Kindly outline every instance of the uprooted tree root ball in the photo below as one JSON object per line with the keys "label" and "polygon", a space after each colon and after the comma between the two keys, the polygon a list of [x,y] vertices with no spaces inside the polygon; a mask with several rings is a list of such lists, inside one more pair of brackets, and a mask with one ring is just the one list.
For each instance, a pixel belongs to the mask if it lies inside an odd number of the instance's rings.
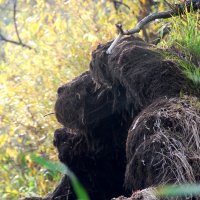
{"label": "uprooted tree root ball", "polygon": [[[91,200],[109,200],[120,195],[131,196],[131,191],[141,190],[140,196],[150,190],[149,187],[163,183],[182,183],[199,181],[199,172],[198,155],[200,115],[198,109],[198,101],[194,97],[180,98],[180,94],[199,96],[197,92],[191,87],[191,83],[181,70],[177,64],[164,58],[160,49],[156,49],[137,37],[129,36],[121,39],[113,50],[111,55],[105,54],[111,42],[104,45],[99,45],[92,55],[90,66],[90,71],[86,72],[58,89],[58,97],[55,106],[56,117],[63,127],[55,131],[54,144],[58,151],[59,160],[67,165],[74,172],[89,194]],[[67,176],[64,176],[61,182],[53,193],[45,199],[77,200]],[[139,193],[133,193],[132,197],[136,198]]]}
{"label": "uprooted tree root ball", "polygon": [[187,93],[192,93],[192,90],[190,86],[190,82],[182,72],[178,64],[174,63],[170,60],[166,60],[163,56],[163,50],[155,49],[154,47],[147,44],[139,38],[132,36],[122,39],[113,50],[111,55],[106,54],[106,50],[110,44],[101,45],[93,52],[90,67],[91,75],[96,83],[99,85],[111,88],[114,96],[114,100],[119,105],[122,103],[118,97],[122,91],[124,92],[126,101],[124,103],[124,108],[128,108],[128,112],[132,112],[132,117],[134,117],[145,107],[152,103],[156,99],[163,96],[172,97],[179,96],[180,92]]}
{"label": "uprooted tree root ball", "polygon": [[[58,97],[55,108],[57,119],[66,127],[56,131],[54,143],[58,150],[60,160],[71,168],[77,175],[88,191],[91,199],[109,199],[119,194],[126,194],[126,190],[123,185],[125,170],[125,146],[127,134],[131,123],[138,113],[153,102],[160,98],[180,96],[180,92],[192,93],[189,81],[182,72],[178,65],[168,60],[165,60],[161,54],[140,39],[130,36],[122,39],[115,48],[112,55],[107,55],[106,51],[110,43],[103,45],[99,45],[93,54],[90,66],[90,72],[86,72],[69,83],[63,86],[58,89]],[[125,182],[126,188],[135,189],[144,189],[136,186],[136,187]],[[126,177],[132,177],[134,174],[128,174],[128,168],[126,172]],[[139,168],[137,173],[142,175],[143,171]],[[146,178],[146,175],[141,177],[141,181]],[[136,140],[135,143],[140,142]]]}
{"label": "uprooted tree root ball", "polygon": [[183,183],[198,183],[200,180],[200,103],[197,98],[191,97],[185,97],[183,98],[159,99],[142,111],[137,117],[130,128],[127,140],[126,154],[127,156],[127,164],[125,180],[125,185],[132,191],[140,190],[149,187],[167,183],[174,183],[178,184]]}

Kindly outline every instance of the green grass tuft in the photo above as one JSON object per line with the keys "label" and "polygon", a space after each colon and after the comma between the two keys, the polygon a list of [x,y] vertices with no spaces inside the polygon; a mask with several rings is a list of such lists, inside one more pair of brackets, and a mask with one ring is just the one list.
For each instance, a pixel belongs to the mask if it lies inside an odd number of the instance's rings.
{"label": "green grass tuft", "polygon": [[166,53],[165,57],[178,63],[186,76],[192,81],[196,89],[200,86],[200,51],[200,30],[199,17],[199,13],[186,13],[186,15],[184,16],[178,17],[180,18],[175,17],[170,20],[171,26],[171,32],[166,38],[160,45],[163,47],[167,48],[171,48],[176,52],[169,53],[171,54]]}
{"label": "green grass tuft", "polygon": [[160,197],[179,197],[192,196],[196,196],[200,195],[200,184],[183,184],[181,185],[169,185],[161,186],[157,188],[157,195]]}
{"label": "green grass tuft", "polygon": [[[73,188],[78,198],[78,200],[90,200],[90,199],[86,191],[75,175],[68,167],[61,163],[55,163],[47,160],[39,156],[37,156],[33,154],[32,156],[31,154],[31,159],[35,162],[50,170],[54,171],[58,171],[63,174],[68,175],[69,179],[70,178],[72,185]],[[66,198],[67,200],[67,197]]]}

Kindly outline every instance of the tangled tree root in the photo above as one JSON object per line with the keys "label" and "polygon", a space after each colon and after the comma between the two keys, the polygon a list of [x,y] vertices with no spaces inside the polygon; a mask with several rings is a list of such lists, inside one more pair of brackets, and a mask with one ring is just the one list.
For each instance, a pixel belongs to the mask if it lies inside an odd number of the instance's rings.
{"label": "tangled tree root", "polygon": [[159,198],[158,199],[156,188],[152,187],[147,188],[142,190],[139,190],[135,192],[130,196],[132,197],[126,197],[122,196],[115,198],[111,199],[114,200],[158,200]]}
{"label": "tangled tree root", "polygon": [[200,103],[196,97],[185,97],[183,98],[159,99],[142,111],[134,121],[129,131],[127,142],[127,147],[126,151],[127,159],[127,165],[125,179],[125,183],[126,187],[133,191],[140,190],[153,186],[161,184],[172,183],[180,184],[183,183],[196,183],[200,181]]}
{"label": "tangled tree root", "polygon": [[132,36],[121,38],[111,55],[106,54],[106,50],[109,45],[109,42],[104,45],[99,45],[97,49],[93,52],[90,67],[91,76],[98,86],[110,88],[114,96],[114,102],[118,102],[118,106],[122,104],[121,99],[119,96],[123,90],[124,96],[124,106],[131,113],[133,118],[144,108],[154,102],[158,98],[166,96],[171,97],[179,96],[180,92],[187,93],[185,94],[192,93],[192,89],[190,86],[190,82],[180,68],[178,64],[164,58],[160,50],[152,47],[139,38]]}

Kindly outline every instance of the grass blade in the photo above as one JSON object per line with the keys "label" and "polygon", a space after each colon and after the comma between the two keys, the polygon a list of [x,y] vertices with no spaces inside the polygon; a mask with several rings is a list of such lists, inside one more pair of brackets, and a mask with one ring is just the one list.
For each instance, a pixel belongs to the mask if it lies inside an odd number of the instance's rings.
{"label": "grass blade", "polygon": [[200,184],[184,184],[180,185],[167,185],[160,187],[158,187],[157,191],[157,195],[161,197],[175,197],[180,196],[178,197],[183,196],[195,196],[200,195]]}
{"label": "grass blade", "polygon": [[55,163],[47,160],[39,156],[33,154],[30,156],[33,161],[42,166],[50,170],[54,171],[58,171],[63,174],[67,175],[70,179],[72,184],[72,186],[78,198],[78,200],[90,200],[90,199],[86,191],[75,175],[68,167],[61,163]]}

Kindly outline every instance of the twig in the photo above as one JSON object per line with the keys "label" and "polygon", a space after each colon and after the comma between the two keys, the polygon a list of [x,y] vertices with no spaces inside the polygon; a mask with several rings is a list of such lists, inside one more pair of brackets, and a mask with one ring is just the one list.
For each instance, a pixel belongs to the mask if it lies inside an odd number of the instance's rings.
{"label": "twig", "polygon": [[52,112],[51,112],[46,114],[42,117],[44,117],[48,116],[56,113]]}
{"label": "twig", "polygon": [[17,45],[30,49],[32,49],[32,47],[22,42],[21,38],[20,37],[17,25],[16,14],[17,0],[14,0],[13,9],[13,18],[15,30],[18,40],[19,41],[12,40],[7,38],[0,33],[0,39],[6,42],[7,42]]}
{"label": "twig", "polygon": [[[190,0],[192,1],[187,1],[183,4],[176,5],[174,9],[162,12],[156,13],[151,14],[142,19],[136,26],[135,28],[128,30],[125,31],[121,29],[120,33],[119,34],[108,49],[106,53],[109,54],[111,54],[113,49],[121,38],[122,38],[123,35],[129,35],[137,33],[139,33],[144,26],[149,23],[157,19],[165,19],[170,18],[174,16],[178,16],[184,14],[185,14],[186,10],[187,12],[194,11],[200,9],[200,0]],[[119,31],[119,28],[118,29]]]}
{"label": "twig", "polygon": [[174,9],[175,9],[175,7],[172,3],[171,5],[167,0],[164,0],[164,2],[169,8]]}
{"label": "twig", "polygon": [[21,45],[19,46],[25,47],[31,49],[33,48],[31,47],[30,46],[23,43],[21,43],[17,41],[8,39],[0,33],[0,39],[6,42],[7,42],[17,45]]}
{"label": "twig", "polygon": [[122,24],[116,24],[116,28],[117,28],[119,33],[124,34],[122,26]]}
{"label": "twig", "polygon": [[18,39],[21,44],[22,42],[22,41],[19,35],[17,24],[16,18],[16,14],[17,0],[14,0],[13,9],[13,18],[15,29],[17,36]]}
{"label": "twig", "polygon": [[122,5],[130,10],[130,7],[126,4],[121,1],[115,0],[113,0],[114,6],[116,10],[117,10],[120,5]]}

